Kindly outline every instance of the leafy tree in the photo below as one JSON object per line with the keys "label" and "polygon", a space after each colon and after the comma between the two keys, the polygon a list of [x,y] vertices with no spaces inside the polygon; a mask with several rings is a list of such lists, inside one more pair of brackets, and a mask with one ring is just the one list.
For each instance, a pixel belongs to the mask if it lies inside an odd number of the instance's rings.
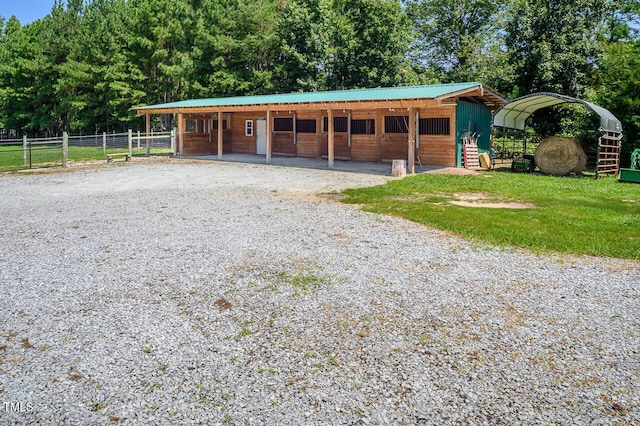
{"label": "leafy tree", "polygon": [[624,165],[628,165],[631,151],[635,148],[640,148],[640,40],[609,43],[605,48],[600,67],[598,84],[591,94],[595,102],[612,112],[622,122],[624,135],[623,142],[623,151],[621,160]]}
{"label": "leafy tree", "polygon": [[133,25],[133,14],[129,3],[124,0],[95,0],[85,7],[81,33],[87,35],[81,45],[81,57],[89,65],[90,86],[87,90],[91,95],[87,101],[86,110],[86,129],[98,132],[116,130],[124,131],[137,116],[129,109],[144,102],[148,95],[144,90],[145,77],[135,65],[136,61],[130,50],[126,48],[133,36],[129,30]]}
{"label": "leafy tree", "polygon": [[326,82],[326,70],[322,67],[326,63],[328,52],[328,23],[320,0],[303,1],[299,0],[290,0],[282,11],[282,17],[276,33],[281,42],[279,54],[277,58],[279,79],[276,83],[278,92],[309,91],[325,90]]}
{"label": "leafy tree", "polygon": [[629,40],[638,37],[640,30],[639,26],[640,22],[640,3],[636,0],[613,0],[609,5],[607,16],[605,22],[605,30],[608,42],[612,42]]}
{"label": "leafy tree", "polygon": [[192,44],[190,37],[190,30],[193,26],[193,13],[190,2],[186,0],[129,0],[130,10],[135,14],[131,29],[132,37],[129,47],[133,55],[132,59],[137,70],[147,78],[143,85],[149,95],[146,100],[150,103],[161,102],[170,102],[181,100],[183,90],[187,83],[188,71],[191,67],[189,54]]}
{"label": "leafy tree", "polygon": [[190,96],[226,96],[273,93],[276,77],[275,72],[276,66],[275,62],[280,41],[276,34],[279,22],[276,0],[264,0],[253,2],[244,2],[236,0],[222,0],[204,3],[196,12],[197,22],[193,48],[193,58],[192,85],[188,92]]}
{"label": "leafy tree", "polygon": [[514,97],[540,91],[550,91],[572,96],[581,96],[592,80],[601,49],[600,38],[602,26],[607,10],[606,0],[521,0],[515,4],[511,17],[506,27],[506,43],[509,49],[510,61],[514,67],[516,75]]}
{"label": "leafy tree", "polygon": [[[502,26],[500,11],[505,1],[497,0],[409,0],[406,5],[415,31],[414,47],[416,54],[416,60],[425,66],[434,70],[445,81],[456,81],[493,80],[498,84],[503,85],[511,80],[510,70],[506,63],[501,30]],[[498,77],[492,77],[498,69],[502,74]]]}
{"label": "leafy tree", "polygon": [[53,67],[52,71],[49,75],[51,85],[54,91],[52,98],[52,116],[60,119],[56,124],[56,130],[69,131],[76,128],[83,129],[89,124],[84,112],[90,100],[92,94],[91,67],[85,60],[83,47],[87,39],[91,37],[91,33],[83,33],[82,18],[83,6],[81,1],[68,1],[66,10],[62,5],[62,1],[57,1],[51,13],[45,20],[48,28],[42,36],[45,43],[45,51]]}
{"label": "leafy tree", "polygon": [[327,75],[327,86],[331,89],[339,89],[363,87],[390,86],[403,83],[410,83],[416,79],[406,58],[411,40],[411,27],[404,10],[397,0],[334,0],[326,2],[324,8],[327,19],[329,39],[329,56],[325,67]]}
{"label": "leafy tree", "polygon": [[48,75],[52,68],[40,42],[45,26],[44,21],[37,21],[23,28],[17,18],[11,17],[5,25],[3,41],[0,51],[0,115],[4,117],[4,127],[24,133],[32,133],[38,130],[45,129],[51,130],[51,119],[48,107],[53,90],[49,82]]}
{"label": "leafy tree", "polygon": [[[639,3],[635,0],[460,0],[255,0],[56,0],[49,16],[24,26],[15,18],[0,18],[0,126],[34,134],[55,134],[64,130],[98,132],[143,124],[129,109],[136,105],[169,102],[189,98],[383,86],[468,80],[480,81],[514,97],[535,91],[549,90],[575,96],[587,95],[622,118],[627,142],[637,133],[637,75]],[[587,128],[586,120],[573,112],[548,125],[546,130]]]}

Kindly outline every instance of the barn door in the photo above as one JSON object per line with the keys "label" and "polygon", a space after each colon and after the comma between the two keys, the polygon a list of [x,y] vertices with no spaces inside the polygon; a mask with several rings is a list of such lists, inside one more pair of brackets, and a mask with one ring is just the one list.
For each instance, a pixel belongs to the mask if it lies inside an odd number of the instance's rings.
{"label": "barn door", "polygon": [[266,141],[267,131],[266,127],[267,122],[263,119],[258,119],[256,122],[256,154],[261,155],[266,155]]}

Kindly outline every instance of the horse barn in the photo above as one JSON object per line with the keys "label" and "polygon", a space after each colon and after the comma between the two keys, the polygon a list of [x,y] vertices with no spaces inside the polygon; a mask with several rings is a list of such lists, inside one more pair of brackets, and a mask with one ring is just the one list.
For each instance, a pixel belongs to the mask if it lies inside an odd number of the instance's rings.
{"label": "horse barn", "polygon": [[151,114],[177,114],[177,131],[176,156],[199,156],[216,155],[221,159],[225,153],[264,155],[266,162],[270,162],[272,156],[291,156],[327,159],[329,167],[333,167],[335,160],[382,162],[398,159],[407,159],[411,171],[416,161],[422,164],[460,167],[462,163],[462,137],[473,133],[478,140],[478,150],[487,152],[490,147],[492,112],[508,102],[503,96],[479,83],[449,84],[264,95],[190,100],[135,108],[139,115],[146,115],[147,134],[150,130]]}

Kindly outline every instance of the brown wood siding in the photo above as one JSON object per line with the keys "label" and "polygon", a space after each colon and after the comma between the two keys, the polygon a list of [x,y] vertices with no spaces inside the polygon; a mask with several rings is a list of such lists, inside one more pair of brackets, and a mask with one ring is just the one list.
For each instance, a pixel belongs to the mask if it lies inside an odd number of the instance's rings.
{"label": "brown wood siding", "polygon": [[273,155],[292,156],[296,156],[297,151],[296,146],[294,143],[293,132],[274,132],[272,138],[272,145],[273,143],[272,153]]}
{"label": "brown wood siding", "polygon": [[[349,146],[348,133],[344,132],[334,132],[334,158],[341,160],[351,160],[351,149]],[[324,110],[322,116],[319,120],[318,124],[318,129],[321,133],[320,138],[320,156],[326,158],[328,157],[328,132],[325,131],[324,126],[324,121],[327,116],[326,112]],[[334,117],[344,117],[344,115],[336,115],[336,111],[334,111]]]}
{"label": "brown wood siding", "polygon": [[317,138],[315,133],[297,133],[297,156],[302,157],[312,158],[316,158],[318,153]]}
{"label": "brown wood siding", "polygon": [[455,139],[453,135],[446,136],[424,135],[420,135],[420,146],[418,150],[420,160],[422,164],[435,165],[441,165],[451,167],[455,167],[455,154],[456,152]]}
{"label": "brown wood siding", "polygon": [[[233,153],[233,144],[232,133],[230,129],[224,129],[223,132],[223,153]],[[217,140],[218,136],[218,130],[212,130],[212,145],[214,146],[213,150],[213,154],[218,154],[218,144]]]}
{"label": "brown wood siding", "polygon": [[450,135],[419,135],[420,145],[418,151],[419,158],[422,164],[433,165],[438,165],[450,167],[455,167],[456,146],[455,139],[455,106],[446,106],[444,107],[420,109],[419,114],[420,118],[450,118]]}
{"label": "brown wood siding", "polygon": [[210,141],[208,133],[185,133],[183,137],[183,155],[188,156],[209,155],[213,154],[213,143]]}
{"label": "brown wood siding", "polygon": [[[263,113],[236,113],[232,114],[231,126],[232,138],[233,142],[232,153],[252,154],[256,154],[257,147],[256,142],[257,134],[256,136],[257,118],[261,116],[266,118],[266,111]],[[245,124],[246,120],[253,120],[254,134],[251,136],[245,136]]]}
{"label": "brown wood siding", "polygon": [[378,161],[379,157],[377,135],[352,135],[351,160],[358,161]]}
{"label": "brown wood siding", "polygon": [[[223,153],[232,153],[233,151],[233,142],[232,133],[231,129],[225,129],[223,132]],[[211,135],[214,137],[215,135],[216,145],[216,154],[217,152],[217,131]]]}
{"label": "brown wood siding", "polygon": [[383,161],[398,159],[407,159],[408,153],[408,134],[383,134],[382,139],[381,155]]}
{"label": "brown wood siding", "polygon": [[316,120],[316,133],[297,133],[296,137],[297,143],[296,145],[297,149],[297,156],[309,158],[318,158],[318,133],[321,132],[322,121],[319,117],[318,113],[314,111],[304,111],[296,114],[296,119],[312,119]]}
{"label": "brown wood siding", "polygon": [[[340,133],[334,133],[334,158],[341,160],[347,160],[351,159],[351,149],[348,143],[348,133],[338,132]],[[323,132],[322,138],[321,149],[321,157],[328,157],[328,133]]]}
{"label": "brown wood siding", "polygon": [[[357,161],[378,161],[398,159],[406,159],[408,154],[407,138],[409,134],[384,134],[384,117],[388,115],[407,115],[409,111],[391,112],[388,108],[378,109],[351,110],[351,119],[375,119],[376,134],[372,135],[362,134],[352,135],[350,147],[347,133],[335,132],[335,158]],[[272,132],[272,155],[282,155],[315,158],[328,156],[328,134],[323,131],[323,117],[327,115],[326,110],[303,109],[296,112],[296,119],[317,119],[317,134],[297,133],[295,145],[292,132]],[[455,107],[450,106],[438,107],[434,106],[419,109],[420,118],[450,118],[451,135],[420,135],[419,159],[423,164],[449,166],[455,166],[456,145],[455,140]],[[224,132],[224,153],[229,152],[251,154],[256,154],[257,118],[267,116],[266,110],[255,112],[239,112],[224,115],[231,127]],[[184,155],[217,155],[217,131],[213,130],[209,144],[209,134],[184,133]],[[245,136],[245,120],[253,120],[254,134],[250,136]],[[273,118],[293,117],[292,113],[282,112],[278,114],[272,113]],[[367,103],[361,103],[361,108],[368,108]],[[344,112],[340,110],[340,116],[345,116]]]}
{"label": "brown wood siding", "polygon": [[[374,134],[352,134],[351,139],[351,160],[356,161],[369,161],[376,162],[380,160],[380,156],[378,139],[378,135]],[[377,120],[377,111],[371,110],[366,111],[353,111],[351,116],[352,120],[369,119]],[[375,128],[378,129],[378,123],[376,122]]]}
{"label": "brown wood siding", "polygon": [[[184,151],[183,155],[187,156],[208,155],[217,155],[218,151],[217,134],[217,130],[212,130],[211,138],[208,133],[185,133],[184,138],[183,147]],[[232,136],[230,128],[223,131],[223,153],[232,153]]]}

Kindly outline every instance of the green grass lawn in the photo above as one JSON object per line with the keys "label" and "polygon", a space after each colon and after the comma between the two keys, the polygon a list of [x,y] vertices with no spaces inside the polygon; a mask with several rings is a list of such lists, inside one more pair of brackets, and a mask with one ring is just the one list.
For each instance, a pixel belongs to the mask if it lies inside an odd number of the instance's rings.
{"label": "green grass lawn", "polygon": [[[60,146],[50,145],[43,146],[34,146],[31,151],[31,162],[34,167],[44,167],[61,166],[62,162],[62,150]],[[18,170],[28,168],[29,162],[28,156],[26,168],[23,164],[23,156],[22,145],[0,145],[0,171],[7,171]],[[83,161],[106,160],[106,156],[103,152],[102,147],[80,147],[70,146],[68,152],[68,161]],[[171,149],[163,149],[153,148],[151,154],[161,154],[172,153]],[[107,153],[127,152],[127,148],[108,148]],[[146,155],[146,149],[142,149],[138,152],[134,147],[132,155]]]}
{"label": "green grass lawn", "polygon": [[[557,252],[634,259],[640,259],[640,184],[620,183],[613,176],[596,180],[591,177],[574,178],[497,172],[484,172],[478,175],[459,175],[423,174],[392,181],[383,186],[343,191],[346,195],[344,202],[362,204],[366,211],[399,216],[462,236],[468,239],[495,245],[521,247],[540,253]],[[530,203],[536,207],[523,209],[472,207],[457,206],[450,202],[465,198],[464,194],[484,194],[484,199],[475,204],[480,207],[482,202],[509,202]]]}

